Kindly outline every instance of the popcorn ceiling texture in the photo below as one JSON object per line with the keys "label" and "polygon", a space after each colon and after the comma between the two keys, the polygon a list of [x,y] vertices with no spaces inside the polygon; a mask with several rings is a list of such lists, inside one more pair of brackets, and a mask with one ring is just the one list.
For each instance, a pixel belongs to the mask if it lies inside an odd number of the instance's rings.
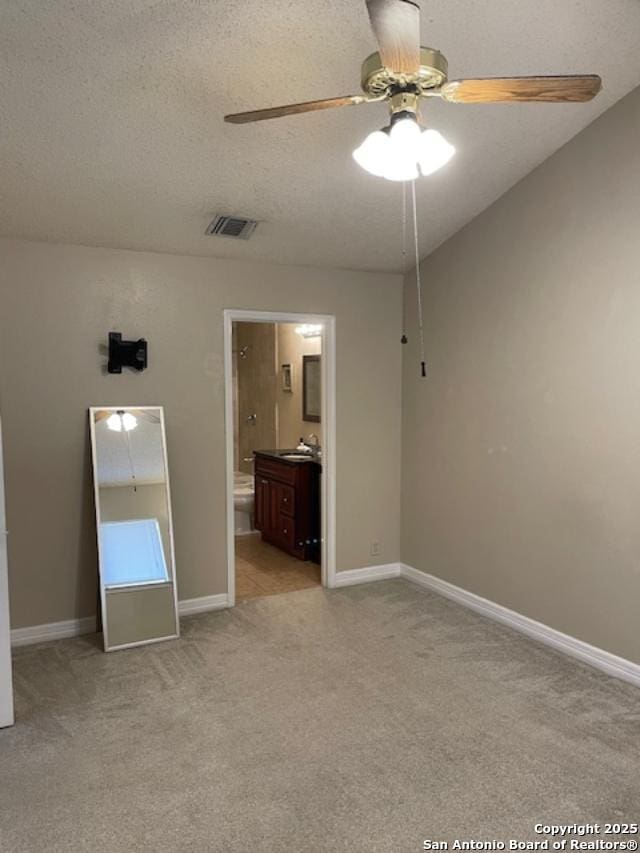
{"label": "popcorn ceiling texture", "polygon": [[[375,48],[363,1],[295,2],[288,0],[245,0],[239,3],[135,0],[107,0],[97,3],[4,0],[0,14],[0,234],[31,239],[346,268],[398,271],[400,266],[400,187],[362,173],[349,156],[368,131],[387,123],[384,105],[362,106],[240,127],[223,124],[225,112],[358,92],[361,61]],[[591,105],[462,106],[430,103],[424,108],[424,121],[442,131],[459,150],[449,167],[419,184],[422,253],[434,248],[636,85],[640,77],[640,5],[634,0],[557,2],[553,0],[527,0],[521,3],[470,3],[465,0],[423,1],[422,42],[446,53],[452,77],[545,73],[600,72],[605,89]],[[245,214],[262,221],[249,243],[204,237],[203,231],[215,212]]]}

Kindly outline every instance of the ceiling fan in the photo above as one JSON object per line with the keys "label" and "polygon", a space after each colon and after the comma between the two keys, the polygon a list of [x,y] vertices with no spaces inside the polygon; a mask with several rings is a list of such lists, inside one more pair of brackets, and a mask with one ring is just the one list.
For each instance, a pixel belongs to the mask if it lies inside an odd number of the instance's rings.
{"label": "ceiling fan", "polygon": [[474,104],[506,102],[536,102],[561,103],[590,101],[601,89],[601,78],[595,74],[581,75],[509,77],[448,80],[448,61],[440,51],[420,45],[420,7],[414,0],[365,0],[370,20],[380,50],[363,61],[361,83],[365,95],[351,95],[225,115],[225,121],[237,124],[259,121],[349,105],[388,101],[391,115],[390,125],[369,135],[352,156],[368,172],[393,180],[407,181],[418,177],[418,166],[423,174],[430,174],[448,161],[455,150],[435,129],[421,132],[418,122],[419,101],[424,98],[438,98],[451,103]]}

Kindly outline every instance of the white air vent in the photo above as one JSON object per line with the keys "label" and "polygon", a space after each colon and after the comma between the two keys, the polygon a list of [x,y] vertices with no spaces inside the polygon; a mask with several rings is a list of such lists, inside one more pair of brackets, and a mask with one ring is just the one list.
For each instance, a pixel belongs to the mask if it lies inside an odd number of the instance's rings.
{"label": "white air vent", "polygon": [[205,232],[206,235],[214,235],[247,240],[251,236],[257,225],[257,221],[250,219],[240,217],[223,215],[217,215],[208,226]]}

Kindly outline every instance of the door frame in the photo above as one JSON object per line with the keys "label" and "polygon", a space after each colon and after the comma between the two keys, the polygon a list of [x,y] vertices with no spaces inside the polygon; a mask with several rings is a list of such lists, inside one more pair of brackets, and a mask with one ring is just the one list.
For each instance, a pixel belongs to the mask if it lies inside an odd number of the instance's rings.
{"label": "door frame", "polygon": [[331,315],[235,309],[224,309],[224,370],[225,404],[226,482],[227,584],[228,607],[235,606],[235,534],[234,511],[234,431],[232,329],[234,322],[321,324],[323,328],[321,336],[322,355],[321,366],[321,412],[323,432],[322,463],[321,524],[322,555],[321,560],[321,581],[323,586],[330,588],[335,587],[336,565],[336,465],[335,459],[336,445],[336,357],[335,316]]}
{"label": "door frame", "polygon": [[14,724],[14,713],[10,635],[10,624],[8,574],[7,538],[4,492],[4,482],[2,436],[2,426],[0,418],[0,728]]}

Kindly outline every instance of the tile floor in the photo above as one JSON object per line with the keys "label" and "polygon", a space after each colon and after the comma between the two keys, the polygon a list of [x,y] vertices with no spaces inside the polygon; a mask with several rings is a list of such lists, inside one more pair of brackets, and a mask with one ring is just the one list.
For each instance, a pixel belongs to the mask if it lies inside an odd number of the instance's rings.
{"label": "tile floor", "polygon": [[262,541],[259,533],[236,537],[236,600],[241,601],[271,595],[306,589],[320,585],[320,566],[314,563],[301,561]]}

